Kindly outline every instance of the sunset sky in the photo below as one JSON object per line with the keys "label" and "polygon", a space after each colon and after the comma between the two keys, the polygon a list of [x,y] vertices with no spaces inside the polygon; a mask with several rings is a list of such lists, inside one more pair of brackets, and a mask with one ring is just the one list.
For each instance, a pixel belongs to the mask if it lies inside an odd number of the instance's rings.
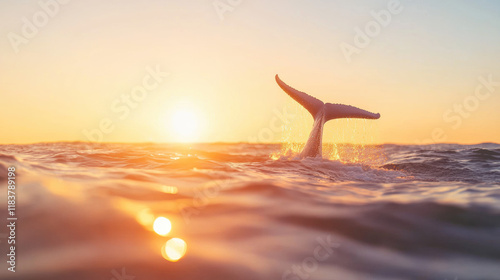
{"label": "sunset sky", "polygon": [[[430,1],[384,1],[338,0],[332,1],[262,0],[120,1],[74,0],[64,4],[50,0],[18,1],[0,1],[0,97],[0,144],[55,141],[80,141],[97,140],[108,142],[172,142],[183,141],[212,142],[259,141],[262,131],[283,124],[277,112],[294,111],[295,104],[276,84],[274,77],[277,73],[285,82],[326,102],[348,104],[381,114],[380,120],[356,124],[369,126],[376,143],[413,143],[426,141],[469,143],[500,142],[500,1]],[[364,45],[356,44],[355,39],[367,26],[372,35]],[[382,24],[375,22],[374,14],[392,17]],[[347,45],[358,50],[348,58],[343,51]],[[386,12],[389,6],[397,7],[398,13]],[[326,129],[333,130],[336,123],[330,122]],[[269,140],[280,141],[279,132]],[[94,132],[100,130],[102,139]],[[302,118],[313,119],[301,113]]]}

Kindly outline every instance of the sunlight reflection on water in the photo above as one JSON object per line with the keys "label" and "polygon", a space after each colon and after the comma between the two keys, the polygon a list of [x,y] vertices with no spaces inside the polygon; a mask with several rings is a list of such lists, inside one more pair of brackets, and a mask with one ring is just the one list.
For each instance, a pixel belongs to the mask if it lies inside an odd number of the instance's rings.
{"label": "sunlight reflection on water", "polygon": [[171,230],[172,226],[170,220],[164,217],[159,217],[155,219],[153,226],[153,228],[156,233],[161,236],[166,236]]}
{"label": "sunlight reflection on water", "polygon": [[183,240],[179,238],[172,238],[166,242],[162,249],[162,256],[167,260],[172,262],[176,262],[182,258],[185,254],[187,250],[187,243]]}

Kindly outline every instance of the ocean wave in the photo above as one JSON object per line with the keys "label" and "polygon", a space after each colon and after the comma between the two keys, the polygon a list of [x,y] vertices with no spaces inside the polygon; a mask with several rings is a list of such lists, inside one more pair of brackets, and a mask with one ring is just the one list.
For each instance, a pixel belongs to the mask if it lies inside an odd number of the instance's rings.
{"label": "ocean wave", "polygon": [[[22,198],[19,202],[19,219],[24,225],[18,230],[20,241],[18,252],[22,265],[31,269],[17,277],[38,279],[42,273],[50,275],[50,280],[99,278],[103,275],[111,279],[113,269],[124,267],[140,279],[157,279],[168,275],[178,279],[283,279],[283,273],[313,256],[319,241],[328,243],[333,253],[325,260],[317,263],[317,271],[311,272],[312,279],[387,279],[494,279],[499,273],[500,245],[497,241],[500,229],[500,147],[495,144],[467,145],[428,145],[424,146],[380,145],[373,152],[350,145],[347,152],[338,155],[356,154],[356,161],[309,158],[298,160],[291,157],[272,158],[281,149],[278,145],[256,144],[113,144],[51,143],[47,144],[0,146],[0,180],[5,180],[6,168],[14,164],[20,173],[19,182]],[[160,251],[167,240],[174,237],[185,240],[189,249],[183,259],[176,263],[167,263]],[[171,233],[167,236],[156,235],[153,225],[156,217],[165,217],[171,221]],[[380,156],[376,161],[371,156]]]}

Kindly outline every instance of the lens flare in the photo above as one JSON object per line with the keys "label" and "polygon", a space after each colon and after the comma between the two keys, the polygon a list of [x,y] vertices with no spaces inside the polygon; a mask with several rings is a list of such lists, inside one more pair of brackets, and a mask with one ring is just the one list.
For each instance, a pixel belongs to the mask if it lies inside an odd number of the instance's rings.
{"label": "lens flare", "polygon": [[171,224],[170,220],[164,217],[158,217],[154,222],[153,227],[154,231],[159,235],[162,236],[166,236],[171,230],[172,225]]}
{"label": "lens flare", "polygon": [[154,215],[151,211],[150,209],[144,209],[139,212],[138,212],[136,216],[136,220],[142,225],[146,227],[149,227],[154,223],[155,219]]}
{"label": "lens flare", "polygon": [[182,258],[185,254],[187,250],[187,243],[183,240],[179,238],[173,238],[169,240],[168,240],[162,249],[162,256],[167,260],[172,262],[176,262]]}

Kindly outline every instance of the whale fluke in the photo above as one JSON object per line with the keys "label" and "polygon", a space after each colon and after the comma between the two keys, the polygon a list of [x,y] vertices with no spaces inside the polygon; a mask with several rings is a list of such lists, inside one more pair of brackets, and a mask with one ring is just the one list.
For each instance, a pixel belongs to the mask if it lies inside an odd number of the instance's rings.
{"label": "whale fluke", "polygon": [[322,136],[324,123],[332,119],[345,118],[380,119],[380,114],[371,113],[371,112],[348,105],[327,103],[326,104],[317,98],[295,89],[285,83],[276,75],[275,79],[278,84],[286,93],[310,112],[314,119],[314,125],[303,151],[301,152],[300,157],[321,157]]}
{"label": "whale fluke", "polygon": [[278,84],[286,93],[310,112],[313,117],[323,108],[324,104],[322,101],[303,92],[297,90],[291,87],[285,83],[280,79],[278,75],[275,76],[276,80]]}
{"label": "whale fluke", "polygon": [[340,104],[336,104],[326,103],[325,106],[325,122],[329,120],[340,118],[352,118],[375,119],[379,119],[381,114],[375,114],[370,112],[353,106]]}

